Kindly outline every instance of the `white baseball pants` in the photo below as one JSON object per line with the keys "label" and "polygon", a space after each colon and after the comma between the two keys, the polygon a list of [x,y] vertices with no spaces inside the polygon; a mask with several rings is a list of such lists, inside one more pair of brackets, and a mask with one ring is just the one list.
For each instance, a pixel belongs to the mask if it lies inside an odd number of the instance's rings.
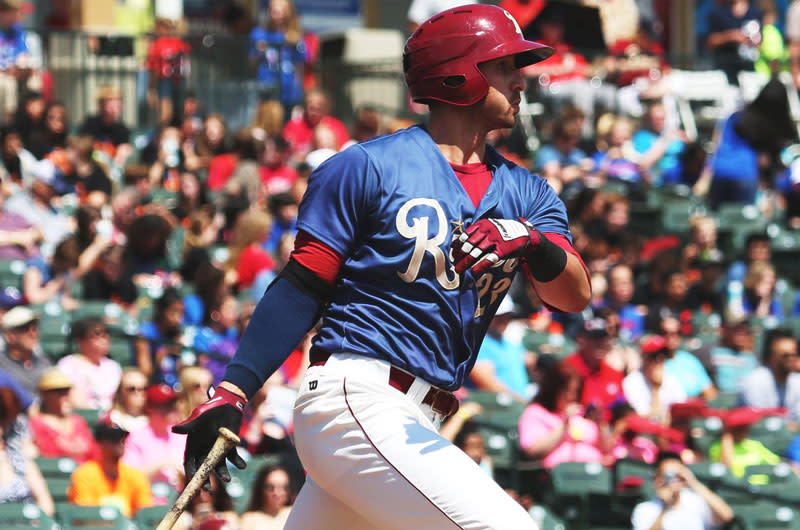
{"label": "white baseball pants", "polygon": [[300,458],[308,473],[308,479],[297,499],[285,528],[289,530],[329,529],[334,530],[428,530],[449,529],[536,530],[537,526],[530,516],[463,452],[438,434],[437,427],[440,418],[421,402],[430,387],[424,380],[416,379],[406,395],[388,385],[390,364],[358,355],[333,354],[324,365],[308,368],[294,408],[295,442]]}

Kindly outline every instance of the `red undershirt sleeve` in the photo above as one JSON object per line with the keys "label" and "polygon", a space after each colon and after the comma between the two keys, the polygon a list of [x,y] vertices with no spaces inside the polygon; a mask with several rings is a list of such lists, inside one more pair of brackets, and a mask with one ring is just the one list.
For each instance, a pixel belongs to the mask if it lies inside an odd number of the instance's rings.
{"label": "red undershirt sleeve", "polygon": [[296,236],[294,249],[291,255],[291,258],[316,274],[316,275],[331,286],[335,283],[344,262],[344,257],[339,254],[328,246],[306,232],[300,230]]}

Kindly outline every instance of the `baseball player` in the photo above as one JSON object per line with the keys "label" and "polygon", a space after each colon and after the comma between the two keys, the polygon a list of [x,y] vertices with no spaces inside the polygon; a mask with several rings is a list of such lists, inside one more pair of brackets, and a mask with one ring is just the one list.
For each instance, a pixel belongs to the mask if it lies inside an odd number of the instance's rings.
{"label": "baseball player", "polygon": [[[299,212],[297,241],[292,257],[258,304],[238,350],[214,396],[174,430],[188,435],[184,463],[188,477],[194,474],[223,425],[238,433],[244,406],[321,316],[321,323],[294,409],[295,444],[308,475],[285,528],[289,529],[535,529],[532,518],[468,457],[436,432],[440,422],[458,409],[454,394],[473,365],[487,327],[518,269],[524,268],[542,300],[559,311],[578,312],[589,302],[591,288],[584,265],[572,247],[564,205],[545,181],[503,158],[484,141],[489,130],[513,127],[524,85],[520,68],[549,57],[553,49],[524,39],[517,22],[503,9],[490,5],[468,5],[445,11],[423,23],[407,41],[404,51],[404,74],[413,100],[430,105],[430,122],[352,146],[327,160],[313,173]],[[245,462],[232,450],[227,458],[241,469]],[[230,479],[224,463],[214,471],[224,480]]]}

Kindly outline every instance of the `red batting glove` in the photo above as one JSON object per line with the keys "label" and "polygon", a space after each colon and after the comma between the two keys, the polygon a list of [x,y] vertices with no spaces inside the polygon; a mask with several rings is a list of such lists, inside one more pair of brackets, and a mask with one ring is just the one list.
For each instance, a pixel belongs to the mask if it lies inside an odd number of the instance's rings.
{"label": "red batting glove", "polygon": [[523,256],[527,252],[535,250],[541,243],[544,238],[539,230],[521,216],[519,220],[501,219],[482,219],[469,226],[458,238],[453,240],[451,244],[455,269],[460,274],[471,267],[475,275],[479,275],[501,260]]}
{"label": "red batting glove", "polygon": [[[219,427],[226,427],[234,433],[238,434],[240,430],[245,402],[243,398],[222,387],[216,387],[214,394],[209,400],[198,406],[186,420],[172,427],[172,431],[179,434],[187,434],[186,448],[184,454],[184,469],[187,483],[196,472],[210,451],[218,435]],[[212,469],[219,479],[225,482],[231,481],[224,458]],[[226,459],[240,469],[244,469],[247,465],[234,448],[226,454]],[[208,481],[202,486],[207,490],[211,487]]]}

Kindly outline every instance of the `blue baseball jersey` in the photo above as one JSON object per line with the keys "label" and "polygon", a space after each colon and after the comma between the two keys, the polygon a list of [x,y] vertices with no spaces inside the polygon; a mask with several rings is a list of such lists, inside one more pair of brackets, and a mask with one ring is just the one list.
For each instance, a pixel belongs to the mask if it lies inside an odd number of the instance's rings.
{"label": "blue baseball jersey", "polygon": [[348,352],[383,359],[444,389],[458,388],[473,365],[489,323],[510,285],[518,265],[518,259],[502,260],[478,278],[470,270],[460,276],[454,272],[449,250],[452,238],[479,218],[526,218],[542,231],[570,237],[564,204],[545,180],[511,163],[487,145],[486,164],[493,174],[492,182],[478,206],[474,206],[452,168],[424,128],[417,126],[352,146],[327,160],[313,173],[299,210],[297,227],[322,241],[345,258],[332,300],[323,315],[322,326],[313,344],[331,353]]}

